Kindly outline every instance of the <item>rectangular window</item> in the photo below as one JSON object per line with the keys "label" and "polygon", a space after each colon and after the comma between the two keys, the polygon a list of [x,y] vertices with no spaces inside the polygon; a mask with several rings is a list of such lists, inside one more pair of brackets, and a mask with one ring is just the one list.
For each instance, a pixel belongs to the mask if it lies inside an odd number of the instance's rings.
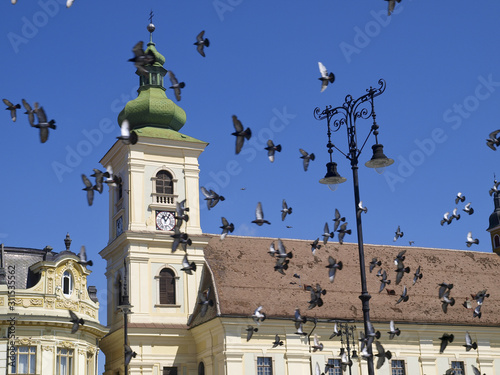
{"label": "rectangular window", "polygon": [[161,375],[176,375],[178,374],[177,369],[177,367],[163,367],[163,374]]}
{"label": "rectangular window", "polygon": [[460,361],[452,361],[451,364],[451,368],[455,370],[455,375],[463,375],[465,374],[464,367],[464,362]]}
{"label": "rectangular window", "polygon": [[273,374],[272,369],[272,358],[270,357],[258,357],[257,360],[257,375],[271,375]]}
{"label": "rectangular window", "polygon": [[326,375],[342,375],[342,371],[341,360],[339,359],[328,359],[328,366],[329,364],[328,373],[327,371]]}
{"label": "rectangular window", "polygon": [[56,369],[56,375],[73,375],[73,356],[74,350],[72,349],[61,348],[57,348]]}
{"label": "rectangular window", "polygon": [[15,354],[16,362],[11,365],[10,374],[35,374],[36,362],[36,347],[20,346],[16,348]]}
{"label": "rectangular window", "polygon": [[391,363],[391,374],[394,375],[405,375],[405,364],[404,360],[392,360]]}

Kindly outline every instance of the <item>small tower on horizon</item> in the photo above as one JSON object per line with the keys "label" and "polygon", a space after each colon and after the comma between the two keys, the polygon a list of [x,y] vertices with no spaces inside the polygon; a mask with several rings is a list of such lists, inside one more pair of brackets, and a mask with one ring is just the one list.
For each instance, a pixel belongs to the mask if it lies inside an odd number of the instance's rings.
{"label": "small tower on horizon", "polygon": [[[492,192],[494,204],[494,209],[493,213],[489,216],[489,226],[486,230],[490,233],[492,246],[492,250],[498,255],[500,255],[500,191],[494,191]],[[496,186],[496,179],[495,184]]]}

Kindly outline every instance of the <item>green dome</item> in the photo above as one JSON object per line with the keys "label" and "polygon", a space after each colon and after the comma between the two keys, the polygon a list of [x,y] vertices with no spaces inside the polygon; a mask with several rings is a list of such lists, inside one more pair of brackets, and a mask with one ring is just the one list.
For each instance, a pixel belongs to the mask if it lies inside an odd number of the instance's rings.
{"label": "green dome", "polygon": [[140,86],[138,90],[138,97],[128,102],[118,116],[118,123],[120,126],[126,118],[130,125],[130,129],[148,127],[152,127],[170,129],[178,131],[182,128],[186,121],[186,115],[185,111],[166,96],[163,83],[167,70],[162,67],[165,62],[165,57],[156,50],[155,45],[151,39],[145,52],[150,51],[155,55],[155,62],[151,65],[146,66],[148,73],[144,75],[137,71],[135,72],[140,78]]}

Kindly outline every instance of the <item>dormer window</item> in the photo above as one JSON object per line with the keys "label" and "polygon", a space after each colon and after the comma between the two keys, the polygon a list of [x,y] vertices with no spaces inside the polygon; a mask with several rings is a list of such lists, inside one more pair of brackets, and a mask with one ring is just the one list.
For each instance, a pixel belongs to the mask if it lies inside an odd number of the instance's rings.
{"label": "dormer window", "polygon": [[62,280],[62,287],[63,295],[66,297],[70,297],[72,293],[73,289],[73,280],[72,275],[70,271],[66,271],[63,273]]}

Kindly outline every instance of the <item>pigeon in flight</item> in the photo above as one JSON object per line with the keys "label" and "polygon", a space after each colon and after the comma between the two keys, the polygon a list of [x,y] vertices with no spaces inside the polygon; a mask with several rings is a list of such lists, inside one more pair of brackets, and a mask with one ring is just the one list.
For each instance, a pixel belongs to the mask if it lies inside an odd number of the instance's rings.
{"label": "pigeon in flight", "polygon": [[204,57],[205,57],[204,46],[209,47],[210,44],[209,39],[203,37],[205,32],[204,30],[198,34],[196,38],[196,42],[193,44],[197,46],[197,51]]}
{"label": "pigeon in flight", "polygon": [[196,265],[194,261],[190,263],[187,257],[187,252],[184,256],[182,263],[182,267],[181,270],[185,272],[189,275],[191,275],[193,274],[191,273],[196,271]]}
{"label": "pigeon in flight", "polygon": [[127,145],[131,144],[134,145],[136,144],[138,140],[137,133],[133,131],[130,130],[130,126],[129,122],[126,118],[122,123],[120,129],[121,131],[121,135],[116,139],[120,139],[123,143]]}
{"label": "pigeon in flight", "polygon": [[110,186],[114,188],[118,187],[122,185],[122,180],[120,176],[113,173],[113,170],[111,165],[110,164],[107,168],[107,171],[110,177],[107,178],[104,182]]}
{"label": "pigeon in flight", "polygon": [[446,291],[441,302],[442,302],[442,309],[444,313],[448,313],[447,312],[448,305],[452,306],[455,304],[455,300],[454,298],[449,296],[450,292],[449,290],[447,291]]}
{"label": "pigeon in flight", "polygon": [[391,320],[390,323],[390,331],[386,332],[389,334],[389,339],[393,339],[395,336],[399,336],[401,332],[399,329],[400,328],[395,328],[395,324],[393,320]]}
{"label": "pigeon in flight", "polygon": [[357,214],[360,215],[361,215],[362,212],[367,213],[367,207],[363,207],[363,203],[364,202],[360,201],[357,208]]}
{"label": "pigeon in flight", "polygon": [[322,245],[320,244],[319,243],[319,236],[317,239],[313,241],[314,242],[310,244],[311,246],[311,250],[313,255],[316,255],[316,250],[318,250],[320,249]]}
{"label": "pigeon in flight", "polygon": [[323,344],[319,342],[319,340],[316,333],[314,336],[312,348],[313,352],[320,351],[322,351],[324,347],[324,345]]}
{"label": "pigeon in flight", "polygon": [[335,209],[335,215],[334,219],[332,219],[334,222],[334,232],[337,231],[338,228],[340,224],[340,222],[345,222],[346,218],[341,216],[338,210],[339,209]]}
{"label": "pigeon in flight", "polygon": [[174,217],[177,221],[176,222],[176,226],[179,228],[182,224],[183,221],[187,223],[189,220],[189,216],[184,212],[189,211],[189,208],[185,207],[186,202],[186,198],[184,200],[180,202],[176,202],[176,212],[174,216]]}
{"label": "pigeon in flight", "polygon": [[220,195],[216,193],[212,190],[207,191],[207,189],[206,188],[202,186],[201,189],[202,192],[205,197],[204,199],[207,201],[207,207],[209,210],[214,207],[216,206],[219,201],[224,201],[225,197]]}
{"label": "pigeon in flight", "polygon": [[270,248],[268,252],[273,258],[276,254],[278,254],[278,249],[277,251],[274,245],[274,242],[272,242],[270,246]]}
{"label": "pigeon in flight", "polygon": [[439,292],[439,297],[440,299],[443,298],[443,297],[447,291],[449,291],[453,288],[453,284],[449,284],[444,282],[437,285],[440,287]]}
{"label": "pigeon in flight", "polygon": [[86,267],[89,266],[93,266],[93,264],[92,260],[87,260],[86,248],[82,244],[79,255],[80,261],[79,259],[78,263]]}
{"label": "pigeon in flight", "polygon": [[187,250],[187,246],[191,246],[192,245],[192,241],[189,237],[187,233],[182,233],[177,226],[174,226],[174,234],[170,236],[175,239],[172,243],[172,253],[176,251],[180,243],[182,245],[185,252]]}
{"label": "pigeon in flight", "polygon": [[343,264],[341,261],[337,262],[333,257],[329,256],[328,260],[329,264],[325,267],[329,269],[329,279],[332,284],[335,278],[336,270],[342,270]]}
{"label": "pigeon in flight", "polygon": [[376,368],[379,369],[382,367],[385,362],[385,358],[386,359],[390,360],[392,358],[392,354],[390,351],[386,351],[383,347],[381,343],[378,341],[376,341],[377,354],[374,355],[378,357]]}
{"label": "pigeon in flight", "polygon": [[455,204],[458,204],[458,202],[464,202],[466,198],[461,192],[458,192],[455,199]]}
{"label": "pigeon in flight", "polygon": [[37,115],[38,122],[39,123],[34,125],[34,127],[39,129],[40,131],[40,137],[41,143],[45,143],[47,141],[49,133],[49,128],[54,129],[56,129],[55,120],[53,120],[47,121],[47,117],[43,107],[39,107],[35,112],[36,116]]}
{"label": "pigeon in flight", "polygon": [[394,260],[394,264],[397,266],[405,260],[405,256],[406,250],[401,250],[403,251],[400,251]]}
{"label": "pigeon in flight", "polygon": [[283,346],[283,342],[284,341],[280,340],[280,336],[277,333],[275,336],[275,339],[272,345],[272,348],[275,348],[279,346]]}
{"label": "pigeon in flight", "polygon": [[307,318],[306,317],[301,315],[300,312],[300,311],[297,307],[295,310],[293,322],[294,320],[295,324],[296,328],[297,328],[297,323],[303,324],[307,322]]}
{"label": "pigeon in flight", "polygon": [[376,265],[377,266],[381,266],[381,264],[382,262],[376,258],[372,258],[372,261],[370,261],[369,272],[372,273],[372,272]]}
{"label": "pigeon in flight", "polygon": [[285,199],[283,199],[282,203],[282,207],[281,214],[282,220],[283,222],[287,214],[291,214],[292,212],[292,207],[288,207],[287,203],[286,203]]}
{"label": "pigeon in flight", "polygon": [[395,233],[394,242],[398,239],[398,238],[403,237],[404,233],[400,231],[400,227],[399,225]]}
{"label": "pigeon in flight", "polygon": [[264,219],[264,216],[261,202],[258,202],[255,213],[256,219],[251,222],[254,223],[258,225],[258,226],[262,226],[265,222],[267,224],[271,224],[270,222]]}
{"label": "pigeon in flight", "polygon": [[474,213],[474,209],[471,207],[471,203],[469,203],[471,202],[467,203],[463,209],[463,211],[469,214],[470,215],[472,215]]}
{"label": "pigeon in flight", "polygon": [[323,92],[327,87],[329,82],[332,83],[335,81],[335,76],[332,72],[328,73],[328,71],[326,67],[320,62],[318,62],[318,64],[321,76],[319,79],[322,83],[321,88],[321,92]]}
{"label": "pigeon in flight", "polygon": [[498,182],[495,178],[494,182],[494,186],[489,190],[489,195],[491,196],[494,194],[492,193],[497,193],[499,191],[498,188],[499,184],[500,186],[500,182]]}
{"label": "pigeon in flight", "polygon": [[401,302],[407,302],[409,298],[407,291],[407,287],[405,285],[403,288],[403,291],[396,303],[397,304],[399,304]]}
{"label": "pigeon in flight", "polygon": [[[286,253],[286,249],[281,239],[278,239],[278,250],[277,257],[282,258],[293,258],[293,253],[291,252]],[[274,244],[273,242],[272,246]]]}
{"label": "pigeon in flight", "polygon": [[328,223],[326,222],[324,227],[323,236],[323,244],[326,245],[328,241],[329,238],[333,238],[334,236],[334,232],[329,232],[329,230]]}
{"label": "pigeon in flight", "polygon": [[[347,367],[351,367],[353,363],[352,360],[349,360],[347,354],[345,350],[343,350],[341,354],[341,367],[343,372],[345,372],[347,368]],[[342,347],[341,350],[343,349]],[[354,353],[354,350],[353,351]]]}
{"label": "pigeon in flight", "polygon": [[439,353],[442,354],[446,348],[448,344],[453,342],[454,338],[454,335],[452,334],[448,334],[444,333],[439,339],[441,340],[440,351]]}
{"label": "pigeon in flight", "polygon": [[243,146],[244,142],[245,139],[249,140],[251,138],[252,132],[251,134],[251,129],[247,127],[245,131],[242,123],[238,120],[237,116],[233,115],[232,117],[233,121],[233,125],[236,131],[230,134],[236,136],[236,154],[239,154]]}
{"label": "pigeon in flight", "polygon": [[208,310],[208,307],[212,307],[214,305],[214,301],[211,299],[209,299],[210,292],[210,288],[206,289],[208,290],[198,292],[199,301],[198,304],[201,305],[201,310],[200,314],[203,318]]}
{"label": "pigeon in flight", "polygon": [[413,285],[415,285],[416,282],[423,277],[423,276],[421,272],[421,268],[419,265],[414,275],[413,281]]}
{"label": "pigeon in flight", "polygon": [[35,109],[32,109],[32,108],[28,102],[24,99],[22,99],[22,101],[23,105],[26,110],[25,114],[27,114],[30,125],[33,127],[35,126],[35,113],[38,109],[38,103],[35,103]]}
{"label": "pigeon in flight", "polygon": [[67,0],[66,3],[66,7],[69,8],[73,5],[74,1],[75,0]]}
{"label": "pigeon in flight", "polygon": [[260,325],[260,323],[264,321],[266,318],[266,314],[262,312],[263,306],[259,306],[254,312],[252,315],[252,318],[256,324]]}
{"label": "pigeon in flight", "polygon": [[248,342],[252,337],[254,332],[258,332],[258,328],[254,328],[253,326],[249,325],[248,326],[246,330],[247,332],[247,336],[246,341]]}
{"label": "pigeon in flight", "polygon": [[472,238],[472,232],[468,232],[467,236],[466,245],[467,247],[471,247],[472,244],[479,244],[479,240],[477,238],[475,239]]}
{"label": "pigeon in flight", "polygon": [[482,314],[481,311],[481,306],[483,305],[479,305],[474,309],[473,316],[474,318],[477,317],[480,319]]}
{"label": "pigeon in flight", "polygon": [[128,365],[130,362],[132,358],[136,358],[137,354],[135,351],[133,351],[129,345],[125,344],[124,346],[125,350],[125,365]]}
{"label": "pigeon in flight", "polygon": [[472,349],[476,350],[477,348],[477,342],[472,342],[471,336],[470,335],[468,331],[466,331],[465,336],[465,344],[463,345],[466,349],[466,351],[470,351]]}
{"label": "pigeon in flight", "polygon": [[478,305],[482,305],[483,301],[484,303],[484,298],[487,298],[491,295],[486,293],[487,291],[486,289],[481,291],[476,294],[471,294],[472,299],[474,299],[477,303]]}
{"label": "pigeon in flight", "polygon": [[181,88],[182,90],[185,86],[185,82],[181,82],[179,83],[174,74],[170,69],[167,73],[168,73],[171,84],[170,88],[174,90],[175,96],[177,101],[181,101]]}
{"label": "pigeon in flight", "polygon": [[127,61],[133,62],[140,75],[146,75],[150,72],[144,67],[147,65],[152,65],[155,61],[155,56],[153,52],[149,50],[145,53],[143,48],[144,42],[140,41],[133,47],[132,51],[135,56]]}
{"label": "pigeon in flight", "polygon": [[321,297],[321,296],[326,294],[326,290],[322,289],[319,283],[317,283],[315,289],[314,287],[309,285],[305,287],[305,289],[310,291],[311,293],[311,300],[307,303],[309,303],[309,305],[308,309],[311,309],[317,306],[320,307],[323,305],[323,301]]}
{"label": "pigeon in flight", "polygon": [[82,318],[78,318],[78,317],[73,311],[69,310],[68,309],[70,317],[70,322],[74,324],[73,325],[71,331],[72,334],[76,333],[78,330],[80,325],[84,325],[85,323],[85,322]]}
{"label": "pigeon in flight", "polygon": [[496,151],[496,147],[500,146],[500,138],[497,138],[497,136],[500,132],[500,130],[496,130],[496,131],[491,132],[488,139],[486,139],[486,143],[488,147],[492,149],[494,151]]}
{"label": "pigeon in flight", "polygon": [[285,275],[286,275],[284,271],[285,271],[288,269],[289,259],[281,257],[279,257],[276,259],[276,263],[274,267],[274,270],[279,272],[280,274]]}
{"label": "pigeon in flight", "polygon": [[270,161],[270,162],[274,162],[274,156],[276,151],[280,153],[282,148],[281,145],[274,145],[273,141],[270,138],[267,142],[267,147],[264,149],[268,151],[268,157]]}
{"label": "pigeon in flight", "polygon": [[396,2],[397,1],[399,3],[402,1],[400,0],[385,0],[388,1],[388,16],[390,16],[393,12],[395,8]]}
{"label": "pigeon in flight", "polygon": [[15,105],[7,99],[2,99],[4,103],[7,107],[6,110],[9,110],[11,115],[12,121],[15,122],[17,118],[16,111],[16,110],[21,108],[20,104],[17,104]]}
{"label": "pigeon in flight", "polygon": [[331,334],[329,338],[330,340],[335,337],[340,336],[341,336],[341,334],[338,329],[337,323],[334,324],[334,329],[332,334]]}
{"label": "pigeon in flight", "polygon": [[388,280],[387,277],[386,271],[383,271],[381,278],[381,283],[379,291],[380,294],[385,287],[385,286],[390,284],[391,282],[391,280]]}
{"label": "pigeon in flight", "polygon": [[234,230],[234,225],[233,223],[229,224],[229,223],[225,217],[222,217],[222,226],[219,227],[222,229],[221,240],[222,240],[227,236],[228,232],[231,232],[231,234]]}
{"label": "pigeon in flight", "polygon": [[450,213],[448,212],[447,212],[443,215],[443,219],[440,222],[441,226],[445,225],[444,224],[444,223],[451,224],[452,220],[450,217]]}
{"label": "pigeon in flight", "polygon": [[451,216],[450,217],[450,222],[454,219],[459,220],[461,216],[461,215],[457,213],[457,209],[456,207],[453,211]]}
{"label": "pigeon in flight", "polygon": [[349,234],[349,236],[352,232],[351,229],[346,229],[348,223],[346,222],[344,223],[343,223],[337,231],[339,233],[338,235],[338,239],[340,244],[343,244],[343,241],[345,234]]}
{"label": "pigeon in flight", "polygon": [[400,281],[401,281],[403,276],[404,276],[404,273],[409,273],[410,271],[410,267],[404,267],[404,265],[402,261],[398,262],[397,269],[394,271],[397,272],[396,281],[396,285],[399,285]]}
{"label": "pigeon in flight", "polygon": [[85,185],[85,188],[81,189],[87,191],[87,201],[89,206],[92,206],[93,201],[94,197],[94,187],[90,181],[86,176],[87,175],[83,174],[81,176],[83,181]]}
{"label": "pigeon in flight", "polygon": [[95,190],[96,190],[101,194],[103,191],[103,187],[104,177],[109,178],[110,176],[108,171],[104,172],[94,168],[93,171],[95,172],[89,176],[94,177],[95,177],[96,182],[95,186]]}
{"label": "pigeon in flight", "polygon": [[304,171],[307,171],[308,169],[310,159],[311,160],[315,161],[315,157],[314,153],[312,153],[310,154],[305,151],[306,150],[300,149],[299,150],[302,155],[303,156],[299,157],[303,159],[303,165]]}

